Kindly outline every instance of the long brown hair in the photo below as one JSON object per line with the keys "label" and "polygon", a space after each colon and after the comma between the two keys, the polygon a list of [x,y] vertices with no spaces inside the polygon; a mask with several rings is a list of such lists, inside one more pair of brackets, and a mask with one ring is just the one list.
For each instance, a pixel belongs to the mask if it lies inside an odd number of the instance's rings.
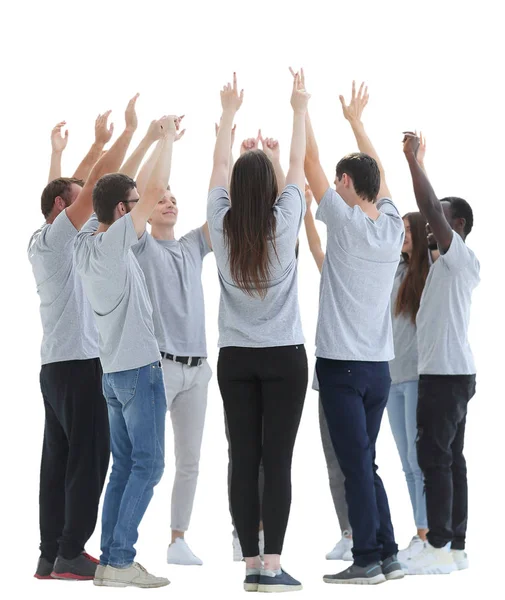
{"label": "long brown hair", "polygon": [[225,216],[223,225],[225,241],[228,248],[230,269],[231,275],[237,286],[251,296],[255,293],[264,299],[270,274],[269,242],[272,242],[275,253],[275,221],[272,209],[278,194],[277,181],[272,163],[262,150],[253,150],[245,153],[237,160],[233,168],[230,186],[231,207]]}
{"label": "long brown hair", "polygon": [[412,243],[412,251],[410,259],[406,253],[402,253],[402,257],[407,265],[407,271],[398,291],[395,307],[395,315],[397,316],[403,313],[409,316],[414,324],[419,309],[421,297],[429,270],[428,245],[426,231],[426,221],[420,212],[412,212],[406,214],[403,218],[408,220]]}

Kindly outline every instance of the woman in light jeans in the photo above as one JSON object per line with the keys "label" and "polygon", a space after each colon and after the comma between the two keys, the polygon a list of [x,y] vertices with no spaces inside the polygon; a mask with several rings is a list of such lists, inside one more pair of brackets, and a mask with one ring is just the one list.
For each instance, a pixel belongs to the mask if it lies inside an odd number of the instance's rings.
{"label": "woman in light jeans", "polygon": [[418,395],[417,346],[415,321],[430,264],[430,259],[425,228],[427,222],[418,211],[404,216],[405,236],[401,259],[392,289],[391,304],[395,359],[390,362],[391,387],[387,407],[390,425],[400,457],[408,488],[417,532],[406,549],[399,552],[398,557],[403,564],[422,550],[428,529],[423,475],[418,463],[416,450],[417,422],[416,418]]}

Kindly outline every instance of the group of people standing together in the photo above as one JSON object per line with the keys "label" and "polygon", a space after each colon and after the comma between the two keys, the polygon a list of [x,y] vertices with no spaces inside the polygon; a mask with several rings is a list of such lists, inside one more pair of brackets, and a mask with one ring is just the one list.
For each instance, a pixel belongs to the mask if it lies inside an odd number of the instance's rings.
{"label": "group of people standing together", "polygon": [[[138,528],[165,468],[165,412],[171,412],[176,468],[171,507],[172,538],[167,553],[168,564],[203,564],[185,541],[195,496],[211,369],[207,362],[202,263],[208,252],[214,252],[220,285],[218,382],[223,401],[229,450],[229,499],[234,528],[234,560],[245,560],[245,591],[290,592],[303,588],[280,564],[290,509],[292,455],[307,391],[308,366],[297,294],[298,237],[303,223],[321,277],[313,389],[318,390],[321,436],[342,537],[327,558],[353,561],[343,572],[323,577],[326,583],[375,584],[413,574],[449,573],[466,567],[467,481],[463,448],[467,406],[475,391],[475,367],[467,336],[472,292],[479,282],[479,263],[464,241],[474,225],[471,206],[460,197],[437,199],[424,169],[425,141],[410,131],[404,134],[403,149],[412,177],[418,211],[401,216],[391,198],[381,163],[360,119],[368,100],[368,89],[353,87],[350,103],[340,100],[361,152],[346,155],[337,164],[333,190],[323,170],[308,110],[309,99],[302,70],[294,74],[291,101],[293,120],[288,172],[282,170],[278,141],[260,136],[244,140],[235,164],[232,157],[236,114],[244,101],[235,78],[221,90],[222,116],[218,123],[205,224],[177,240],[174,233],[179,207],[169,183],[173,145],[183,136],[182,117],[166,116],[151,123],[144,138],[126,161],[125,156],[137,126],[136,95],[127,105],[125,129],[107,151],[103,151],[114,131],[106,113],[97,117],[95,142],[72,178],[61,178],[61,156],[68,139],[61,122],[53,130],[50,178],[42,194],[42,212],[47,222],[32,236],[28,250],[39,295],[43,331],[40,382],[46,412],[40,483],[40,556],[35,578],[92,579],[97,586],[150,588],[168,585],[168,579],[152,575],[134,559]],[[386,406],[409,490],[417,532],[408,548],[398,552],[385,490],[375,463],[375,445]],[[103,502],[100,559],[87,555],[84,547],[94,530],[111,452],[113,463]],[[327,249],[322,248],[311,209],[313,199],[318,205],[316,217],[327,226]]]}

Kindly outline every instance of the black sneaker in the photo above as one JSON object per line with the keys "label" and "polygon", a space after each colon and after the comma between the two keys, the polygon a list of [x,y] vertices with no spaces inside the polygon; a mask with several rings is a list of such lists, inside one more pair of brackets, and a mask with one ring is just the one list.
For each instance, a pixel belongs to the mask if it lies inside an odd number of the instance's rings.
{"label": "black sneaker", "polygon": [[34,576],[35,578],[43,580],[52,579],[51,574],[53,570],[54,563],[49,561],[45,558],[41,556],[39,559],[35,575]]}
{"label": "black sneaker", "polygon": [[354,564],[347,569],[335,575],[325,575],[322,580],[327,583],[338,584],[349,584],[370,585],[382,583],[386,581],[386,578],[382,571],[381,564],[380,563],[376,563],[363,567]]}
{"label": "black sneaker", "polygon": [[393,580],[403,578],[405,574],[399,561],[398,560],[396,554],[384,560],[381,565],[382,569],[382,572],[387,580]]}
{"label": "black sneaker", "polygon": [[71,560],[58,556],[54,564],[54,567],[51,576],[56,579],[79,580],[93,580],[97,566],[93,559],[83,553]]}

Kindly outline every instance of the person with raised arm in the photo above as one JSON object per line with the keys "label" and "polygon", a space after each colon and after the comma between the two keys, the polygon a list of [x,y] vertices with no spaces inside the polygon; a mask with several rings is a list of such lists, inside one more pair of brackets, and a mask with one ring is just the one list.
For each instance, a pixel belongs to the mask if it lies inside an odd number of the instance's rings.
{"label": "person with raised arm", "polygon": [[[344,476],[333,447],[320,395],[319,394],[318,413],[321,439],[328,473],[329,484],[333,502],[339,523],[341,534],[341,538],[330,552],[326,554],[326,560],[337,560],[352,561],[352,528],[349,521],[347,502],[345,496]],[[306,232],[309,248],[320,273],[322,272],[325,255],[311,209],[313,195],[310,187],[305,185],[305,194],[307,209],[304,219]],[[316,372],[314,370],[312,389],[319,393],[319,385]]]}
{"label": "person with raised arm", "polygon": [[[77,179],[56,179],[48,184],[42,193],[41,208],[47,223],[31,237],[28,252],[39,296],[42,331],[40,384],[45,408],[44,436],[40,476],[39,511],[41,553],[35,575],[39,579],[93,579],[97,561],[85,553],[84,549],[96,526],[98,508],[109,462],[109,426],[106,406],[102,391],[102,371],[99,359],[98,334],[81,282],[75,271],[73,248],[76,237],[92,213],[92,191],[95,183],[103,175],[119,168],[134,132],[129,126],[129,115],[134,106],[130,102],[126,113],[127,121],[125,130],[108,152],[95,165],[85,184]],[[108,112],[102,126],[106,131]]]}
{"label": "person with raised arm", "polygon": [[136,552],[134,546],[138,538],[138,528],[164,470],[165,417],[167,408],[160,353],[154,330],[152,305],[143,272],[131,249],[145,233],[146,224],[167,188],[170,172],[173,142],[176,135],[176,117],[167,117],[158,124],[164,132],[155,149],[157,159],[141,198],[132,178],[120,173],[106,175],[97,182],[93,191],[93,205],[95,213],[78,236],[75,245],[75,264],[94,314],[100,336],[100,358],[104,372],[103,387],[108,409],[113,464],[103,503],[100,563],[95,574],[94,584],[99,586],[152,588],[168,585],[168,579],[151,575],[135,559]]}
{"label": "person with raised arm", "polygon": [[[230,139],[234,118],[242,103],[244,92],[238,93],[235,73],[232,84],[225,85],[221,93],[222,118],[216,141],[207,208],[208,225],[219,274],[220,288],[218,381],[228,424],[232,458],[231,495],[232,511],[246,565],[244,588],[248,591],[273,592],[300,590],[303,586],[282,569],[281,556],[291,503],[291,469],[292,455],[304,403],[308,375],[307,362],[297,296],[297,263],[295,249],[305,210],[303,161],[305,153],[305,115],[309,96],[296,78],[292,89],[293,127],[289,168],[284,189],[279,191],[273,163],[262,150],[245,151],[234,165],[228,191]],[[258,473],[261,457],[264,469],[263,519],[265,546],[263,563],[259,555],[258,534],[259,520]]]}
{"label": "person with raised arm", "polygon": [[[400,214],[387,194],[385,182],[381,180],[379,163],[371,156],[363,152],[350,154],[341,159],[336,166],[335,191],[331,188],[322,168],[311,122],[307,113],[307,150],[305,160],[305,174],[318,206],[316,218],[327,225],[327,246],[321,277],[320,299],[316,339],[316,370],[322,402],[333,446],[345,479],[346,496],[353,539],[353,565],[338,574],[323,576],[326,583],[376,584],[405,575],[396,557],[397,550],[387,497],[375,460],[375,446],[391,383],[388,362],[394,357],[390,308],[390,296],[404,238],[404,227]],[[368,152],[374,152],[363,131],[359,130],[358,145],[366,143]],[[355,101],[349,108],[360,118],[360,105]]]}
{"label": "person with raised arm", "polygon": [[[178,239],[174,236],[179,210],[179,205],[169,185],[150,216],[151,233],[145,232],[132,249],[144,274],[153,308],[154,331],[161,354],[167,407],[171,418],[174,436],[175,472],[171,502],[171,539],[167,552],[167,563],[183,565],[201,565],[203,561],[192,552],[185,539],[185,534],[189,528],[198,479],[200,455],[206,413],[208,386],[212,372],[207,360],[204,296],[201,278],[204,257],[212,250],[206,223]],[[140,171],[137,182],[137,190],[142,198],[157,158],[155,150]],[[183,130],[176,135],[175,142],[184,134]]]}
{"label": "person with raised arm", "polygon": [[474,253],[465,243],[473,225],[473,212],[468,202],[458,197],[438,199],[422,165],[417,158],[420,145],[420,137],[408,131],[404,136],[404,153],[410,169],[417,204],[421,213],[428,223],[426,227],[427,239],[433,258],[416,318],[419,380],[417,416],[417,458],[424,477],[428,532],[423,550],[407,562],[408,574],[439,574],[467,568],[469,563],[465,549],[468,512],[468,492],[466,463],[463,452],[468,403],[476,392],[476,367],[468,338],[472,293],[480,281],[480,265]]}

